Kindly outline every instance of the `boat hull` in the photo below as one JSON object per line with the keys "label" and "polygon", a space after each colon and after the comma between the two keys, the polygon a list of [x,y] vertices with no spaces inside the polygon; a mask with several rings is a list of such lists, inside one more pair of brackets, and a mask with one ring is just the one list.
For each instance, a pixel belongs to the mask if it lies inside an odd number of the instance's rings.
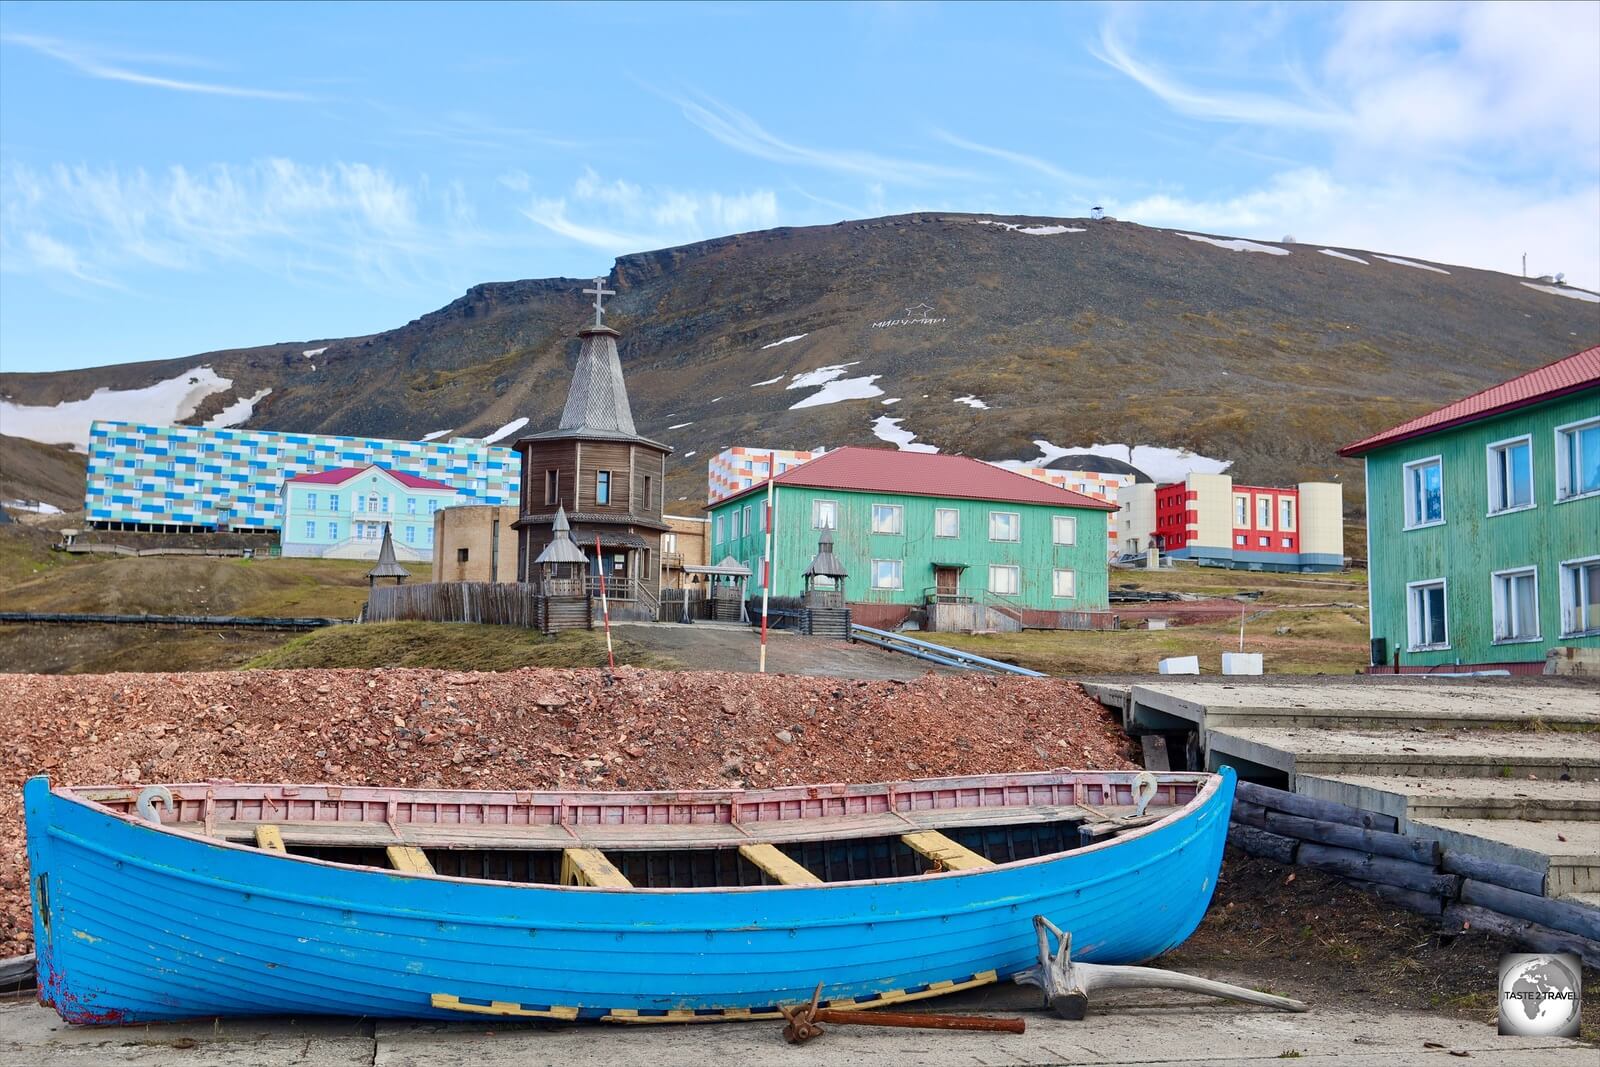
{"label": "boat hull", "polygon": [[807,999],[820,980],[826,1000],[889,1002],[961,983],[1006,979],[1036,962],[1032,917],[1041,913],[1072,934],[1074,960],[1126,964],[1152,958],[1182,942],[1201,921],[1212,895],[1223,851],[1235,779],[1224,771],[1190,805],[1150,827],[1076,851],[981,870],[815,886],[625,890],[516,884],[427,877],[292,858],[167,830],[53,791],[42,777],[27,783],[25,796],[40,998],[73,1024],[135,1023],[214,1016],[308,1014],[460,1019],[462,1010],[566,1018],[625,1019],[756,1013]]}

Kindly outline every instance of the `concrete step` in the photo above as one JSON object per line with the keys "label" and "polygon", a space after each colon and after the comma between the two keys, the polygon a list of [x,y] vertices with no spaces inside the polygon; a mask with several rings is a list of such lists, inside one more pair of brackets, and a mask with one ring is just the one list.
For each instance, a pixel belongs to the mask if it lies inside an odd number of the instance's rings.
{"label": "concrete step", "polygon": [[1600,893],[1600,821],[1529,821],[1490,819],[1412,819],[1409,832],[1414,836],[1438,841],[1445,849],[1472,854],[1488,859],[1525,867],[1546,873],[1545,896],[1569,897],[1575,894]]}
{"label": "concrete step", "polygon": [[1297,776],[1296,791],[1305,795],[1393,816],[1404,826],[1409,819],[1492,819],[1600,821],[1600,788],[1588,781],[1535,781],[1499,778],[1414,778],[1373,775],[1317,775],[1302,773]]}
{"label": "concrete step", "polygon": [[1600,692],[1570,688],[1504,687],[1453,685],[1306,685],[1253,683],[1242,680],[1237,683],[1181,682],[1131,686],[1125,701],[1125,720],[1131,731],[1187,729],[1199,723],[1206,730],[1242,725],[1254,727],[1457,728],[1531,729],[1540,726],[1600,731]]}
{"label": "concrete step", "polygon": [[1235,766],[1246,777],[1271,777],[1275,771],[1286,776],[1293,789],[1298,775],[1377,775],[1421,778],[1462,777],[1553,780],[1562,778],[1600,784],[1600,734],[1586,733],[1565,734],[1510,731],[1457,731],[1449,733],[1402,731],[1232,727],[1208,730],[1205,740],[1207,767],[1213,770],[1225,764]]}

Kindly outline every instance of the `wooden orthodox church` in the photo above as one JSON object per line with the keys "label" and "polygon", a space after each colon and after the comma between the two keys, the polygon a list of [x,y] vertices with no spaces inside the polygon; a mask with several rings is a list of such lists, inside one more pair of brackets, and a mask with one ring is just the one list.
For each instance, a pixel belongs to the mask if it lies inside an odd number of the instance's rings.
{"label": "wooden orthodox church", "polygon": [[556,537],[557,513],[564,511],[571,537],[587,559],[587,591],[598,598],[602,573],[614,617],[655,619],[659,616],[660,536],[669,528],[662,518],[666,459],[672,448],[636,432],[617,349],[618,332],[603,324],[603,297],[614,295],[600,278],[585,293],[594,295],[595,322],[579,332],[580,352],[558,427],[524,436],[513,445],[521,457],[521,498],[515,527],[518,538],[518,580],[525,582],[540,581],[539,557]]}

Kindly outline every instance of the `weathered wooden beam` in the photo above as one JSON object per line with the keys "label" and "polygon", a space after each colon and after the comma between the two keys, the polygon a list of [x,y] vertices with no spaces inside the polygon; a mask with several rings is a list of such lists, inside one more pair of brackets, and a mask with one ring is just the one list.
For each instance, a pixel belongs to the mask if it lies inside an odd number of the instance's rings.
{"label": "weathered wooden beam", "polygon": [[413,846],[391,845],[385,849],[391,867],[398,871],[417,874],[434,874],[434,869],[422,849]]}
{"label": "weathered wooden beam", "polygon": [[1273,811],[1265,811],[1263,828],[1282,835],[1435,866],[1438,862],[1440,849],[1437,842],[1418,839],[1403,835]]}
{"label": "weathered wooden beam", "polygon": [[1165,737],[1159,734],[1145,734],[1140,737],[1144,765],[1147,770],[1165,772],[1171,769],[1169,756]]}
{"label": "weathered wooden beam", "polygon": [[1441,866],[1444,871],[1482,882],[1496,885],[1541,897],[1545,890],[1545,874],[1523,866],[1491,860],[1452,849],[1446,849],[1441,860]]}
{"label": "weathered wooden beam", "polygon": [[1600,910],[1575,903],[1525,893],[1468,878],[1462,883],[1461,898],[1463,903],[1478,906],[1592,940],[1600,940]]}
{"label": "weathered wooden beam", "polygon": [[1262,829],[1266,828],[1265,819],[1266,809],[1258,805],[1235,800],[1230,813],[1231,821]]}
{"label": "weathered wooden beam", "polygon": [[1374,895],[1385,901],[1410,911],[1428,915],[1437,916],[1441,914],[1446,902],[1443,898],[1436,895],[1378,882],[1368,882],[1351,880],[1350,884]]}
{"label": "weathered wooden beam", "polygon": [[632,888],[632,884],[611,862],[600,850],[586,848],[568,848],[563,851],[560,878],[561,885],[574,885],[621,889]]}
{"label": "weathered wooden beam", "polygon": [[739,846],[740,854],[780,884],[793,885],[822,884],[823,880],[770,843],[753,843]]}
{"label": "weathered wooden beam", "polygon": [[901,840],[909,847],[948,870],[968,870],[995,866],[992,861],[935,830],[930,830],[902,835]]}
{"label": "weathered wooden beam", "polygon": [[1351,879],[1387,884],[1452,899],[1457,896],[1460,882],[1459,876],[1439,873],[1430,865],[1339,847],[1307,842],[1300,845],[1297,856],[1298,863]]}
{"label": "weathered wooden beam", "polygon": [[1394,832],[1399,828],[1395,817],[1368,811],[1287,791],[1240,781],[1236,787],[1236,799],[1271,809],[1329,822],[1337,822],[1365,828]]}
{"label": "weathered wooden beam", "polygon": [[1479,906],[1459,904],[1445,908],[1442,920],[1459,932],[1486,932],[1506,938],[1519,947],[1540,952],[1576,952],[1587,967],[1600,967],[1600,942],[1513,917]]}
{"label": "weathered wooden beam", "polygon": [[278,826],[269,824],[263,824],[256,826],[254,836],[257,847],[269,851],[286,854],[287,850],[280,830]]}
{"label": "weathered wooden beam", "polygon": [[1230,842],[1237,845],[1250,855],[1268,859],[1284,864],[1293,864],[1299,845],[1299,841],[1236,822],[1229,825],[1227,837]]}

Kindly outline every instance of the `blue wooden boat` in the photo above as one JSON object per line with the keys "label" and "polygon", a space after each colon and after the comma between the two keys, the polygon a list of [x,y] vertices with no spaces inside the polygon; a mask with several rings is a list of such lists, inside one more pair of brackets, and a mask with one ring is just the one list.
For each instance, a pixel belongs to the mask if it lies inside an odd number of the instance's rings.
{"label": "blue wooden boat", "polygon": [[125,1023],[270,1013],[455,1019],[475,1015],[625,1022],[777,1017],[777,1005],[804,1003],[820,980],[829,1006],[867,1009],[1006,979],[1038,962],[1033,917],[1041,914],[1072,934],[1075,960],[1131,964],[1180,944],[1205,914],[1220,866],[1235,780],[1231,774],[1057,771],[889,783],[692,792],[465,792],[208,782],[152,787],[54,788],[41,776],[25,784],[25,804],[40,999],[74,1024]]}

